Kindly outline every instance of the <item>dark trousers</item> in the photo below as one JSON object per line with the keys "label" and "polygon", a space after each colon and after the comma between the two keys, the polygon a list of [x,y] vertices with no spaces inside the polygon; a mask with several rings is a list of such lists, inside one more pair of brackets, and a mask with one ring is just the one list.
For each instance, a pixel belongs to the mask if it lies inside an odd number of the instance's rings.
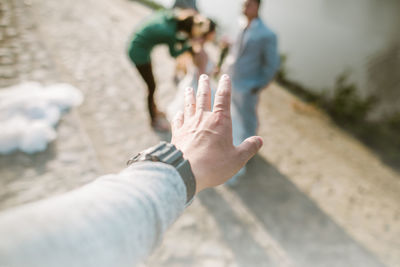
{"label": "dark trousers", "polygon": [[151,119],[152,120],[156,117],[157,113],[157,109],[154,100],[154,95],[156,87],[156,86],[153,74],[151,62],[146,64],[138,65],[135,66],[140,74],[144,80],[148,88],[148,96],[147,100],[148,104],[148,108]]}

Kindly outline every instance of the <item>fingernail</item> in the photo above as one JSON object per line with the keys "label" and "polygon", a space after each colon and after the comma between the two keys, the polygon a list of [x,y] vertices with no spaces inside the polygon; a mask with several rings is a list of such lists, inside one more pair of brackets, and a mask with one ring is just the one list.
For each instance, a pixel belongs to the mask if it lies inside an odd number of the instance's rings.
{"label": "fingernail", "polygon": [[230,77],[226,74],[222,75],[222,77],[223,80],[228,80],[229,78]]}
{"label": "fingernail", "polygon": [[205,74],[203,74],[200,76],[200,80],[207,80],[208,78],[209,77]]}
{"label": "fingernail", "polygon": [[185,88],[186,93],[191,93],[193,89],[190,87],[186,87],[186,90]]}

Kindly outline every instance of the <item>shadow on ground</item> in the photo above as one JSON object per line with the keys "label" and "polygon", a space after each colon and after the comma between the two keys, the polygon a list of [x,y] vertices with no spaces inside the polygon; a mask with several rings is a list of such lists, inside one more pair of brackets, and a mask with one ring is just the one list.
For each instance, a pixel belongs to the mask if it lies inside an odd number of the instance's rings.
{"label": "shadow on ground", "polygon": [[[0,155],[0,170],[1,174],[0,185],[0,209],[9,208],[10,204],[6,202],[11,199],[17,199],[24,195],[29,191],[32,190],[31,186],[37,186],[34,182],[42,175],[48,172],[48,162],[54,159],[56,155],[56,144],[52,143],[45,151],[31,155],[29,155],[19,151],[13,153],[9,155]],[[39,198],[36,196],[32,198],[29,197],[14,201],[11,206],[22,204]]]}
{"label": "shadow on ground", "polygon": [[[14,182],[16,177],[24,177],[24,174],[28,168],[33,170],[33,177],[39,176],[47,172],[47,163],[55,158],[57,153],[56,150],[56,143],[52,142],[45,151],[36,153],[31,155],[20,151],[17,151],[11,154],[7,155],[0,155],[0,168],[4,176],[2,178],[1,182],[6,183],[10,178]],[[13,175],[7,175],[3,172],[11,172]]]}
{"label": "shadow on ground", "polygon": [[[263,229],[278,243],[286,254],[296,266],[384,266],[375,257],[354,240],[310,199],[303,193],[286,177],[258,154],[248,165],[248,175],[240,184],[231,190],[261,224]],[[231,250],[234,255],[239,266],[249,266],[249,263],[255,263],[259,266],[275,266],[263,249],[248,231],[248,227],[235,213],[235,206],[225,200],[217,190],[210,189],[198,194],[201,202],[215,219],[225,243]]]}

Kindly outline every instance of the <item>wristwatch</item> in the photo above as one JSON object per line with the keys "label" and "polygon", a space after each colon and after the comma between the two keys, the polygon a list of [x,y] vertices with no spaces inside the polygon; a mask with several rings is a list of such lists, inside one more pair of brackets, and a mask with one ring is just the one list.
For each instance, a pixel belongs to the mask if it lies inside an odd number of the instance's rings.
{"label": "wristwatch", "polygon": [[190,203],[193,198],[196,191],[196,183],[195,178],[190,165],[189,161],[183,158],[183,153],[179,150],[172,144],[163,141],[157,145],[140,152],[132,158],[128,160],[127,164],[128,166],[136,162],[148,161],[157,162],[162,162],[171,165],[176,168],[182,179],[186,187],[187,195],[187,199],[186,203]]}

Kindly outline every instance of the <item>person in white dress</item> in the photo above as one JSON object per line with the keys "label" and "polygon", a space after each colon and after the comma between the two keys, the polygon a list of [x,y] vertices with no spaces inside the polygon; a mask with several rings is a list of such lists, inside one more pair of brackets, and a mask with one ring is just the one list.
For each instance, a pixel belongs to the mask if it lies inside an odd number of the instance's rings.
{"label": "person in white dress", "polygon": [[[167,117],[169,121],[172,121],[174,117],[177,112],[183,110],[184,106],[184,92],[187,87],[194,88],[195,92],[197,87],[199,78],[201,74],[205,74],[210,75],[215,71],[215,65],[210,59],[207,53],[204,48],[205,43],[212,41],[215,37],[216,31],[216,23],[210,20],[209,30],[202,38],[200,41],[196,42],[198,45],[197,47],[193,47],[193,50],[190,54],[189,52],[184,55],[182,59],[186,74],[183,77],[177,84],[177,91],[175,97],[167,108]],[[211,78],[210,83],[212,94],[212,103],[213,103],[215,88],[216,90],[216,84]]]}

